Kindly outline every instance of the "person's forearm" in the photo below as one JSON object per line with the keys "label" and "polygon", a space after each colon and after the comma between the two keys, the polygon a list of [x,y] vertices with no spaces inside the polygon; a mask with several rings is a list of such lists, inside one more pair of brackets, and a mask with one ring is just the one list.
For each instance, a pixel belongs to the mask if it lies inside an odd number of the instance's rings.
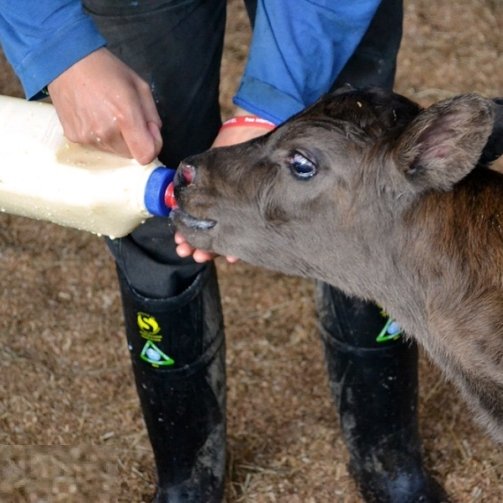
{"label": "person's forearm", "polygon": [[0,0],[0,41],[7,58],[21,81],[26,97],[30,99],[40,96],[40,91],[65,70],[84,57],[105,44],[105,40],[99,33],[91,19],[83,12],[80,0],[40,0],[36,3],[32,0]]}

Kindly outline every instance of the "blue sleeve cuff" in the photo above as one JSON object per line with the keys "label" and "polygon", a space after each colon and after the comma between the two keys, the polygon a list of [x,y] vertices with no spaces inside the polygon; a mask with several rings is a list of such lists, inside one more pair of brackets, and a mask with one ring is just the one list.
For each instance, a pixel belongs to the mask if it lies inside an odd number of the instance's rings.
{"label": "blue sleeve cuff", "polygon": [[267,83],[246,75],[242,79],[237,93],[233,99],[233,103],[249,112],[272,122],[276,125],[278,125],[291,116],[301,111],[305,106],[303,102],[279,90]]}
{"label": "blue sleeve cuff", "polygon": [[41,91],[51,82],[63,72],[78,61],[97,49],[106,45],[106,41],[98,32],[91,19],[83,15],[70,24],[64,26],[55,32],[52,37],[47,39],[42,43],[33,48],[14,69],[21,81],[27,99],[36,99],[42,97]]}

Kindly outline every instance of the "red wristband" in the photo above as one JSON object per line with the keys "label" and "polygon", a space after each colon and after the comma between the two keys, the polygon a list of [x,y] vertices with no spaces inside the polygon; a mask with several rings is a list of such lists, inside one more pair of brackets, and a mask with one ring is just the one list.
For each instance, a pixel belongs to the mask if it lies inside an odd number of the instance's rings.
{"label": "red wristband", "polygon": [[221,127],[221,130],[232,127],[245,126],[249,126],[258,127],[270,130],[274,129],[276,126],[271,122],[265,119],[260,118],[255,116],[247,115],[242,116],[237,116],[230,119],[224,122]]}

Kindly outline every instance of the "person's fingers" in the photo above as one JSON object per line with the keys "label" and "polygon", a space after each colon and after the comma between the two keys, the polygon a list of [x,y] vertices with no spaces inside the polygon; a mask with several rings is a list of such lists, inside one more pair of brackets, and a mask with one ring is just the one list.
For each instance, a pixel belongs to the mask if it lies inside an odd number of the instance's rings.
{"label": "person's fingers", "polygon": [[111,124],[108,130],[102,132],[98,140],[94,142],[97,147],[110,151],[129,158],[133,157],[142,164],[146,164],[154,160],[160,152],[163,142],[158,124],[155,122],[146,122],[142,117],[141,110],[131,110],[131,114],[120,119],[116,119],[117,124]]}
{"label": "person's fingers", "polygon": [[176,251],[179,256],[183,258],[187,257],[192,256],[195,262],[201,263],[209,261],[213,259],[215,255],[207,251],[203,250],[195,249],[187,243],[185,242],[176,246]]}
{"label": "person's fingers", "polygon": [[152,136],[154,141],[154,145],[156,153],[156,156],[159,155],[163,145],[163,140],[161,135],[160,126],[156,123],[149,121],[147,125]]}
{"label": "person's fingers", "polygon": [[120,129],[115,123],[113,119],[107,124],[106,121],[107,120],[104,116],[100,123],[100,127],[93,129],[87,133],[87,137],[81,137],[78,142],[81,143],[91,145],[101,150],[117,154],[123,157],[132,158],[133,156],[128,146],[123,137]]}
{"label": "person's fingers", "polygon": [[145,118],[146,122],[152,122],[156,124],[160,130],[162,126],[162,121],[160,117],[149,85],[142,79],[138,79],[137,84],[136,84]]}
{"label": "person's fingers", "polygon": [[162,123],[155,104],[149,85],[138,77],[134,77],[134,87],[135,95],[128,101],[138,104],[128,109],[130,113],[123,116],[121,125],[121,132],[125,142],[133,157],[141,163],[146,164],[152,161],[159,153],[162,147],[162,139],[160,131]]}
{"label": "person's fingers", "polygon": [[142,164],[146,164],[152,161],[158,154],[156,143],[148,125],[144,117],[143,111],[140,106],[132,106],[123,112],[118,118],[118,125],[124,141],[130,153],[136,160]]}
{"label": "person's fingers", "polygon": [[174,238],[176,244],[181,244],[186,242],[186,240],[184,236],[178,231],[175,231]]}
{"label": "person's fingers", "polygon": [[215,256],[216,255],[205,250],[195,249],[192,255],[193,258],[195,262],[199,263],[203,263],[212,260]]}
{"label": "person's fingers", "polygon": [[[199,250],[195,249],[187,243],[186,239],[179,231],[175,231],[174,238],[176,246],[176,251],[179,256],[183,258],[192,255],[196,262],[204,262],[213,259],[218,255],[204,250]],[[226,256],[226,261],[232,264],[238,262],[239,258],[232,256]]]}
{"label": "person's fingers", "polygon": [[193,254],[194,250],[188,243],[182,243],[176,246],[176,251],[178,255],[182,258],[188,257],[189,256]]}

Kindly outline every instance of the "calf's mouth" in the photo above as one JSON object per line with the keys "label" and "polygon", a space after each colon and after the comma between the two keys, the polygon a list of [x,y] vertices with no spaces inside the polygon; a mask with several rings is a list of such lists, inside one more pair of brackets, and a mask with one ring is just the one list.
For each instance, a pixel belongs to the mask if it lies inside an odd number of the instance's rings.
{"label": "calf's mouth", "polygon": [[212,229],[218,223],[212,219],[204,219],[198,218],[178,207],[172,211],[171,215],[175,223],[181,223],[185,226],[195,230],[199,230],[204,231]]}
{"label": "calf's mouth", "polygon": [[171,217],[176,224],[180,224],[192,230],[207,231],[215,227],[218,222],[213,219],[198,217],[192,214],[185,209],[185,203],[187,196],[187,191],[191,189],[191,185],[195,182],[196,171],[195,167],[189,164],[182,162],[179,167],[175,176],[174,183],[174,192],[177,205],[171,212]]}

